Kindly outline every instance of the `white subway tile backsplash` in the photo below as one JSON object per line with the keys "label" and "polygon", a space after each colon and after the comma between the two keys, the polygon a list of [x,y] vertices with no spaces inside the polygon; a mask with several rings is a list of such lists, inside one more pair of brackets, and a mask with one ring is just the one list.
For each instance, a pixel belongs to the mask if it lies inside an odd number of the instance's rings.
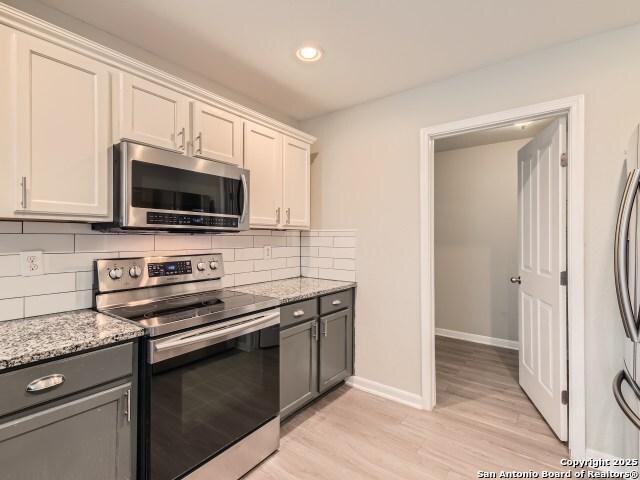
{"label": "white subway tile backsplash", "polygon": [[287,242],[286,237],[276,236],[254,236],[254,247],[258,247],[269,246],[275,247],[286,246]]}
{"label": "white subway tile backsplash", "polygon": [[319,252],[319,251],[318,247],[308,247],[302,246],[301,249],[301,256],[303,257],[307,256],[312,257],[317,257]]}
{"label": "white subway tile backsplash", "polygon": [[94,276],[94,272],[76,272],[76,285],[75,289],[78,291],[87,290],[93,289]]}
{"label": "white subway tile backsplash", "polygon": [[356,272],[352,271],[341,270],[327,269],[319,269],[318,273],[318,277],[331,280],[348,281],[356,281]]}
{"label": "white subway tile backsplash", "polygon": [[9,298],[26,297],[34,295],[41,295],[51,293],[75,291],[75,273],[62,273],[60,274],[54,274],[26,277],[0,277],[0,298]]}
{"label": "white subway tile backsplash", "polygon": [[250,272],[254,271],[254,260],[249,260],[248,261],[244,261],[224,262],[225,275],[227,273],[233,274]]}
{"label": "white subway tile backsplash", "polygon": [[355,260],[349,259],[337,258],[333,260],[333,267],[334,269],[345,270],[355,271],[356,270],[355,265]]}
{"label": "white subway tile backsplash", "polygon": [[348,237],[344,236],[346,237],[336,237],[332,240],[334,240],[334,247],[351,247],[355,248],[356,246],[356,238],[354,237]]}
{"label": "white subway tile backsplash", "polygon": [[206,250],[187,250],[186,253],[188,255],[207,255],[213,253],[221,253],[224,262],[230,262],[235,260],[234,249],[208,249]]}
{"label": "white subway tile backsplash", "polygon": [[305,237],[301,238],[301,245],[305,247],[333,247],[333,237],[318,237]]}
{"label": "white subway tile backsplash", "polygon": [[294,278],[300,276],[300,269],[297,267],[292,267],[290,268],[280,269],[276,270],[272,270],[272,280],[279,280],[289,278]]}
{"label": "white subway tile backsplash", "polygon": [[296,230],[274,230],[270,233],[274,236],[286,236],[284,237],[291,236],[300,236],[301,232]]}
{"label": "white subway tile backsplash", "polygon": [[271,258],[273,259],[261,260],[255,260],[254,262],[255,266],[254,270],[257,271],[270,270],[286,268],[287,267],[286,258]]}
{"label": "white subway tile backsplash", "polygon": [[302,231],[300,234],[301,237],[315,237],[319,236],[318,233],[318,231]]}
{"label": "white subway tile backsplash", "polygon": [[356,235],[356,230],[322,230],[317,232],[319,236],[342,237],[355,237]]}
{"label": "white subway tile backsplash", "polygon": [[57,222],[30,222],[24,221],[22,232],[26,234],[97,234],[101,232],[92,230],[91,224],[83,223]]}
{"label": "white subway tile backsplash", "polygon": [[286,238],[287,246],[300,247],[301,245],[301,237],[297,236],[289,236],[287,237]]}
{"label": "white subway tile backsplash", "polygon": [[60,235],[46,234],[0,234],[0,255],[13,254],[23,251],[40,250],[44,252],[55,253],[74,252],[74,235],[70,235],[64,234]]}
{"label": "white subway tile backsplash", "polygon": [[234,235],[214,235],[212,238],[212,248],[249,248],[253,247],[253,243],[254,241],[252,236]]}
{"label": "white subway tile backsplash", "polygon": [[85,290],[83,291],[76,291],[47,295],[43,295],[25,298],[25,316],[27,317],[87,308],[91,308],[93,303],[93,290]]}
{"label": "white subway tile backsplash", "polygon": [[235,286],[245,285],[247,284],[264,282],[271,281],[271,271],[262,271],[260,272],[241,273],[235,275]]}
{"label": "white subway tile backsplash", "polygon": [[21,259],[20,255],[4,255],[0,257],[0,275],[8,277],[15,276],[19,276],[22,274],[21,267]]}
{"label": "white subway tile backsplash", "polygon": [[55,273],[74,272],[84,271],[91,272],[94,270],[94,261],[103,258],[116,258],[119,256],[118,252],[91,252],[89,253],[46,254],[43,255],[44,271],[45,274]]}
{"label": "white subway tile backsplash", "polygon": [[318,278],[318,268],[306,267],[301,267],[301,276],[306,277],[314,278]]}
{"label": "white subway tile backsplash", "polygon": [[22,222],[12,221],[0,221],[0,234],[11,234],[22,233]]}
{"label": "white subway tile backsplash", "polygon": [[340,248],[320,247],[319,249],[318,256],[321,257],[342,258],[346,258],[355,259],[355,248]]}
{"label": "white subway tile backsplash", "polygon": [[212,248],[212,241],[210,235],[155,235],[155,250],[186,250],[190,249],[192,250],[199,249],[203,250]]}
{"label": "white subway tile backsplash", "polygon": [[16,319],[24,317],[24,298],[13,298],[11,299],[0,300],[0,321]]}
{"label": "white subway tile backsplash", "polygon": [[272,250],[272,258],[276,258],[300,256],[300,247],[274,247]]}
{"label": "white subway tile backsplash", "polygon": [[326,268],[333,268],[334,258],[307,257],[303,257],[301,260],[301,266],[305,267]]}
{"label": "white subway tile backsplash", "polygon": [[[184,250],[151,250],[147,251],[120,251],[116,257],[123,258],[139,258],[157,256],[165,256],[186,255],[188,251]],[[96,254],[102,256],[102,253],[98,253]],[[103,258],[109,258],[108,256]]]}
{"label": "white subway tile backsplash", "polygon": [[301,263],[301,260],[299,256],[295,257],[287,257],[286,259],[287,263],[287,267],[300,267]]}
{"label": "white subway tile backsplash", "polygon": [[263,248],[245,248],[243,249],[235,249],[235,260],[244,260],[263,259]]}
{"label": "white subway tile backsplash", "polygon": [[155,250],[153,235],[111,234],[103,234],[87,235],[81,234],[75,236],[75,252],[106,252],[119,251],[136,252],[151,251]]}

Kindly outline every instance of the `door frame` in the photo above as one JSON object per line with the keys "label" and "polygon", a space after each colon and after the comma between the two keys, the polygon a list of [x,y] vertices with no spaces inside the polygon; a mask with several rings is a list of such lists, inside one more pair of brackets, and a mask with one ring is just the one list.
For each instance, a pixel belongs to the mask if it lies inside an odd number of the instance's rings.
{"label": "door frame", "polygon": [[434,144],[436,139],[560,115],[567,115],[568,136],[567,143],[569,161],[567,173],[567,269],[570,278],[567,294],[569,398],[569,447],[572,458],[586,459],[585,358],[584,326],[584,107],[584,94],[555,100],[420,129],[420,301],[422,380],[422,409],[432,411],[436,403],[435,338],[434,201]]}

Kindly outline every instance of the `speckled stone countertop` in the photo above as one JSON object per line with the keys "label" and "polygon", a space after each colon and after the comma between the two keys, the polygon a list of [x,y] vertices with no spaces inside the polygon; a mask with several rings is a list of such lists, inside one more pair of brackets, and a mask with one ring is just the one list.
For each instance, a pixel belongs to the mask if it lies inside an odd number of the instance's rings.
{"label": "speckled stone countertop", "polygon": [[144,335],[144,329],[133,324],[92,310],[79,310],[30,318],[0,322],[0,370],[60,356],[131,339]]}
{"label": "speckled stone countertop", "polygon": [[349,289],[357,286],[357,282],[349,282],[329,280],[313,278],[299,277],[234,287],[230,287],[226,290],[236,291],[256,295],[261,295],[279,299],[282,304],[293,302]]}

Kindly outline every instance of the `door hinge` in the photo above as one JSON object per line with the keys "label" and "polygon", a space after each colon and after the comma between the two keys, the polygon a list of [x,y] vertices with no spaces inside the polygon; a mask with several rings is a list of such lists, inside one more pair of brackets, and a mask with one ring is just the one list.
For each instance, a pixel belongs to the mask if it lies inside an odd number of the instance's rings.
{"label": "door hinge", "polygon": [[563,167],[567,167],[568,165],[568,157],[567,153],[562,153],[560,159],[562,168]]}
{"label": "door hinge", "polygon": [[569,394],[568,390],[563,390],[561,394],[561,399],[562,405],[568,405],[569,403]]}
{"label": "door hinge", "polygon": [[568,275],[567,271],[562,271],[560,274],[560,285],[563,286],[567,286],[568,284]]}

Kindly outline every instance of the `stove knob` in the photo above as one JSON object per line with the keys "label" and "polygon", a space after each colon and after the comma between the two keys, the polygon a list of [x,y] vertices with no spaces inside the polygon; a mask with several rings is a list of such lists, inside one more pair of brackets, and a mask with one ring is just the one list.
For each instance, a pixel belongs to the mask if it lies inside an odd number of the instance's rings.
{"label": "stove knob", "polygon": [[142,272],[140,267],[138,266],[134,266],[129,269],[129,275],[133,278],[139,278]]}
{"label": "stove knob", "polygon": [[117,267],[115,267],[109,271],[109,275],[111,279],[116,280],[122,278],[123,272],[121,268]]}
{"label": "stove knob", "polygon": [[217,261],[212,261],[211,260],[210,265],[211,270],[216,270],[218,268],[219,264],[219,262]]}
{"label": "stove knob", "polygon": [[205,269],[205,264],[203,262],[199,262],[197,265],[197,269],[200,271],[204,271]]}

